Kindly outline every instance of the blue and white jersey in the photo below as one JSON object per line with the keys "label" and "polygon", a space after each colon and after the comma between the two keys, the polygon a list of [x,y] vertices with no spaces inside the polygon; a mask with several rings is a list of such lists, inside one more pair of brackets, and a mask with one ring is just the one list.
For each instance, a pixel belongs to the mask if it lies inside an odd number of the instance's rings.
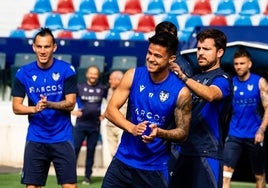
{"label": "blue and white jersey", "polygon": [[234,85],[233,109],[233,113],[229,129],[229,135],[241,138],[254,138],[257,130],[261,124],[262,118],[263,109],[261,103],[259,84],[260,76],[251,73],[249,79],[245,81],[240,81],[236,75],[233,79]]}
{"label": "blue and white jersey", "polygon": [[[28,99],[29,106],[35,106],[40,99],[40,95],[46,96],[48,101],[58,102],[64,100],[66,94],[77,93],[76,80],[75,75],[75,71],[74,67],[70,64],[60,60],[55,59],[51,67],[47,69],[40,69],[37,65],[36,61],[23,66],[17,71],[14,86],[12,90],[12,96],[17,97],[25,97],[25,93],[27,95]],[[72,125],[70,119],[70,112],[68,111],[47,108],[42,111],[28,116],[29,122],[27,137],[27,141],[32,141],[44,143],[53,143],[65,141],[73,141],[72,130]]]}
{"label": "blue and white jersey", "polygon": [[[174,111],[180,90],[185,86],[183,82],[179,80],[175,74],[171,72],[167,78],[162,83],[154,83],[151,79],[146,67],[138,67],[136,69],[130,93],[128,107],[128,119],[136,125],[144,121],[149,121],[149,124],[154,124],[163,129],[170,129],[169,125],[174,116]],[[128,165],[129,165],[139,169],[152,170],[162,170],[167,168],[167,161],[169,157],[170,147],[169,143],[165,140],[160,138],[155,138],[152,143],[146,144],[143,142],[141,136],[134,136],[127,132],[123,132],[122,139],[115,157]]]}
{"label": "blue and white jersey", "polygon": [[231,101],[229,97],[232,92],[232,87],[231,82],[229,79],[229,75],[225,74],[223,70],[219,68],[208,72],[198,74],[193,77],[193,79],[205,85],[214,85],[218,87],[221,91],[223,96],[221,100],[217,101],[209,102],[203,99],[192,93],[192,99],[193,103],[191,123],[190,124],[189,135],[187,141],[182,144],[181,151],[182,154],[192,156],[199,156],[217,158],[219,159],[222,158],[223,142],[223,136],[222,132],[223,128],[220,122],[222,111],[228,100],[231,107]]}

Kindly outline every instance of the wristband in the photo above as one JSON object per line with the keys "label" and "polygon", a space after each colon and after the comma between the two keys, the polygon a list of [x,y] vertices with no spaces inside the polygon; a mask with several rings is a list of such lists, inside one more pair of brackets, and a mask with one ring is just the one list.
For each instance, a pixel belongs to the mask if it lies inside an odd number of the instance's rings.
{"label": "wristband", "polygon": [[185,77],[181,80],[185,83],[189,78],[189,77],[185,75]]}

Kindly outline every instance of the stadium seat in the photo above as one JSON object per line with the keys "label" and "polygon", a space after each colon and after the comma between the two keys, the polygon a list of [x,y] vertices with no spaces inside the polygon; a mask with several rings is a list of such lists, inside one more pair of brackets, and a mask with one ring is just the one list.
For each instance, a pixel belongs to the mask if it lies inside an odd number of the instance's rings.
{"label": "stadium seat", "polygon": [[7,78],[6,63],[6,53],[1,52],[0,55],[0,85],[2,93],[1,92],[2,96],[2,99],[4,99],[4,96],[7,84]]}
{"label": "stadium seat", "polygon": [[57,13],[50,13],[52,14],[48,14],[45,20],[45,27],[49,28],[53,31],[56,30],[60,30],[64,28],[63,25],[61,15]]}
{"label": "stadium seat", "polygon": [[73,5],[73,0],[58,0],[57,5],[57,7],[56,12],[62,14],[70,13],[74,13],[75,12],[74,3]]}
{"label": "stadium seat", "polygon": [[171,3],[170,10],[168,12],[169,14],[173,14],[180,15],[189,13],[189,11],[188,6],[185,0],[173,0]]}
{"label": "stadium seat", "polygon": [[268,13],[268,1],[265,8],[265,9],[263,13],[265,15],[267,15]]}
{"label": "stadium seat", "polygon": [[86,32],[82,33],[80,38],[83,39],[97,39],[97,37],[96,32],[92,31],[84,31]]}
{"label": "stadium seat", "polygon": [[212,12],[211,3],[210,5],[210,0],[196,0],[194,3],[194,7],[192,12],[191,13],[191,14],[202,15],[211,14]]}
{"label": "stadium seat", "polygon": [[252,22],[250,16],[247,16],[239,15],[235,18],[234,23],[233,25],[236,26],[252,26]]}
{"label": "stadium seat", "polygon": [[84,14],[88,14],[97,13],[97,10],[95,0],[81,0],[80,4],[79,5],[79,13]]}
{"label": "stadium seat", "polygon": [[143,12],[142,7],[140,1],[141,0],[126,0],[124,8],[123,13],[130,14],[130,15],[142,13]]}
{"label": "stadium seat", "polygon": [[236,9],[234,3],[234,1],[232,0],[219,0],[218,2],[217,9],[215,13],[215,14],[220,15],[229,15],[234,14],[236,13]]}
{"label": "stadium seat", "polygon": [[258,0],[244,0],[242,5],[241,10],[239,13],[239,14],[244,15],[249,15],[247,16],[259,14],[260,13],[260,9]]}
{"label": "stadium seat", "polygon": [[191,37],[193,32],[191,31],[183,30],[182,29],[179,33],[178,37],[180,42],[184,42],[184,43],[189,41],[189,40]]}
{"label": "stadium seat", "polygon": [[264,15],[260,18],[258,25],[261,26],[268,26],[268,16]]}
{"label": "stadium seat", "polygon": [[82,68],[87,68],[92,65],[96,65],[100,70],[101,74],[102,73],[104,72],[105,64],[105,56],[101,55],[95,55],[91,54],[89,55],[81,55],[80,57],[79,66],[77,67]]}
{"label": "stadium seat", "polygon": [[112,40],[121,40],[121,37],[120,32],[116,31],[111,31],[107,33],[105,37],[105,39]]}
{"label": "stadium seat", "polygon": [[36,0],[34,6],[33,10],[30,12],[34,13],[38,13],[37,14],[41,13],[52,12],[52,7],[50,1],[51,0]]}
{"label": "stadium seat", "polygon": [[36,54],[32,53],[16,53],[15,56],[13,65],[19,67],[21,66],[29,63],[36,60]]}
{"label": "stadium seat", "polygon": [[134,32],[130,34],[129,39],[129,40],[138,41],[145,41],[146,39],[146,38],[143,32]]}
{"label": "stadium seat", "polygon": [[61,30],[57,33],[56,38],[63,39],[73,39],[74,38],[73,35],[72,31],[65,30]]}
{"label": "stadium seat", "polygon": [[114,22],[114,26],[113,26],[112,30],[121,32],[128,31],[133,29],[131,20],[130,15],[126,14],[118,14],[115,18]]}
{"label": "stadium seat", "polygon": [[136,29],[133,30],[136,32],[145,32],[143,33],[154,31],[155,27],[155,21],[153,15],[146,14],[142,14],[138,19],[138,24]]}
{"label": "stadium seat", "polygon": [[130,68],[135,68],[137,65],[137,57],[135,56],[114,56],[112,60],[112,65],[110,70],[112,71],[113,70],[118,70],[125,71],[129,69]]}
{"label": "stadium seat", "polygon": [[9,35],[9,37],[14,38],[26,38],[25,30],[19,29],[15,29],[11,31]]}
{"label": "stadium seat", "polygon": [[21,23],[21,25],[18,29],[28,30],[32,30],[40,28],[40,24],[38,14],[34,13],[26,13],[25,15],[24,13],[23,19]]}
{"label": "stadium seat", "polygon": [[215,15],[211,17],[209,24],[211,26],[227,26],[228,24],[225,16],[223,15]]}
{"label": "stadium seat", "polygon": [[165,8],[163,0],[149,0],[147,7],[147,10],[143,12],[146,14],[149,14],[154,15],[161,14],[165,13]]}
{"label": "stadium seat", "polygon": [[95,14],[94,16],[93,14],[91,25],[89,28],[86,28],[90,31],[93,31],[98,32],[103,31],[111,29],[110,28],[107,15],[105,14]]}
{"label": "stadium seat", "polygon": [[101,11],[102,14],[113,14],[118,13],[120,12],[117,0],[104,0],[102,4]]}
{"label": "stadium seat", "polygon": [[72,64],[72,56],[69,54],[54,54],[54,57],[60,60],[66,61],[67,62],[71,64]]}
{"label": "stadium seat", "polygon": [[160,21],[168,21],[174,24],[177,28],[177,30],[180,30],[179,21],[178,23],[177,15],[173,14],[168,14]]}
{"label": "stadium seat", "polygon": [[77,31],[86,29],[86,24],[84,19],[83,14],[75,13],[73,14],[72,14],[69,18],[67,26],[67,30],[73,31]]}
{"label": "stadium seat", "polygon": [[184,28],[182,28],[183,30],[192,32],[195,28],[197,26],[203,26],[203,22],[201,16],[199,15],[189,15],[186,19],[185,23]]}

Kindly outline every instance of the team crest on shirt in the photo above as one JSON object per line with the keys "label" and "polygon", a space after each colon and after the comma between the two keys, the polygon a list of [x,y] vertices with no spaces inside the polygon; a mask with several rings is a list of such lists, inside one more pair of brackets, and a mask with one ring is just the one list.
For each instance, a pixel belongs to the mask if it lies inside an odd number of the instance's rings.
{"label": "team crest on shirt", "polygon": [[169,97],[169,93],[164,91],[161,91],[159,95],[159,98],[161,102],[165,102]]}
{"label": "team crest on shirt", "polygon": [[254,86],[253,84],[248,84],[247,87],[248,91],[252,91]]}
{"label": "team crest on shirt", "polygon": [[54,81],[58,81],[60,77],[60,73],[58,72],[54,72],[52,75],[52,77]]}

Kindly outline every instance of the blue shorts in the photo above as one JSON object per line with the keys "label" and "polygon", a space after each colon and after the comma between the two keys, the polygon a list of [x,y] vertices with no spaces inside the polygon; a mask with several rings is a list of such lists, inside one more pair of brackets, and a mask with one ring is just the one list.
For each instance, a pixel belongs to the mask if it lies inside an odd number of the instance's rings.
{"label": "blue shorts", "polygon": [[252,170],[254,174],[258,175],[259,174],[263,174],[265,171],[265,146],[262,144],[255,144],[254,142],[254,138],[250,139],[244,139],[231,136],[228,136],[225,143],[224,150],[224,165],[231,167],[231,168],[235,169],[237,163],[243,151],[246,153],[249,158],[251,165]]}
{"label": "blue shorts", "polygon": [[51,144],[42,143],[38,143],[30,141],[26,143],[24,157],[24,163],[21,180],[21,184],[32,185],[45,186],[51,162],[53,162],[54,167],[56,172],[57,180],[58,184],[72,184],[77,182],[76,165],[76,157],[73,145],[71,142],[63,142]]}
{"label": "blue shorts", "polygon": [[221,160],[205,157],[185,156],[187,155],[180,154],[180,155],[177,162],[170,180],[170,184],[169,188],[204,188],[218,188],[222,187],[222,177],[223,167],[222,162]]}
{"label": "blue shorts", "polygon": [[168,170],[162,171],[152,171],[137,169],[129,166],[123,163],[114,157],[108,168],[102,183],[102,188],[150,188],[167,188],[168,186]]}

